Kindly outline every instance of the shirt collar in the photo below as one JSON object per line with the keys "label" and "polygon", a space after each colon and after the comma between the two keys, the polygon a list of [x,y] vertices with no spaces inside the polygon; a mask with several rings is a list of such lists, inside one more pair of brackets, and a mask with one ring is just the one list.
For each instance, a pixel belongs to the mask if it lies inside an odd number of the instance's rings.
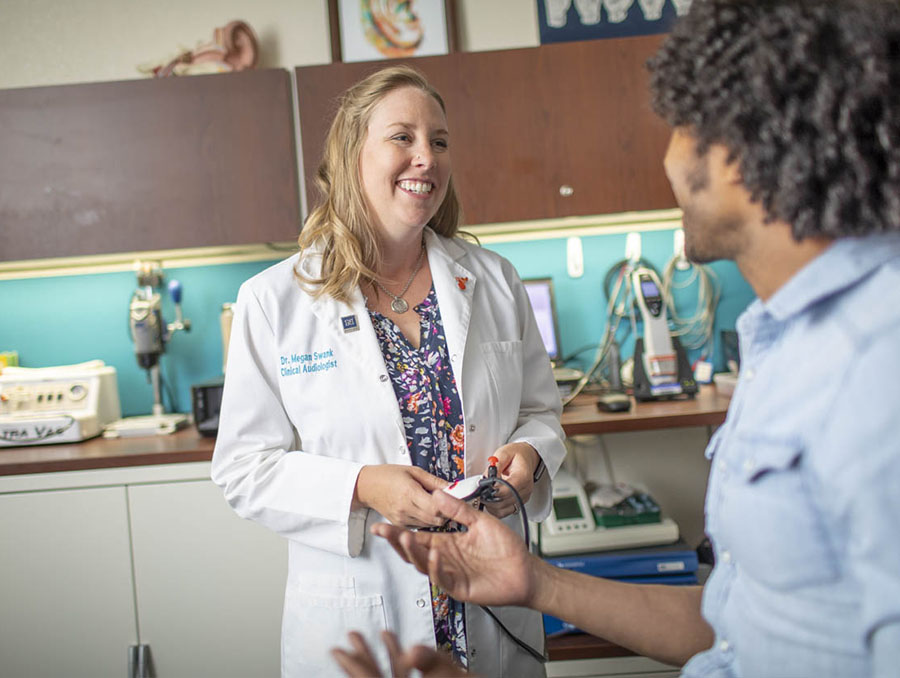
{"label": "shirt collar", "polygon": [[766,302],[760,305],[777,320],[782,321],[800,312],[824,298],[853,285],[889,260],[900,256],[900,233],[870,235],[863,237],[846,237],[837,239],[830,247],[800,270]]}

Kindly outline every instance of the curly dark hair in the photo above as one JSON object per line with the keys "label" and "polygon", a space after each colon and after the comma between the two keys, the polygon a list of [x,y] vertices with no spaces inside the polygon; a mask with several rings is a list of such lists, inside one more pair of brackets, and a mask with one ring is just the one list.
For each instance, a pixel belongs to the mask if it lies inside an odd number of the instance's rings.
{"label": "curly dark hair", "polygon": [[722,144],[739,163],[744,185],[765,210],[769,221],[777,219],[790,223],[796,240],[812,236],[837,237],[900,230],[900,0],[694,0],[688,15],[680,19],[658,53],[649,62],[654,109],[673,127],[686,127],[696,139],[701,155],[713,144]]}

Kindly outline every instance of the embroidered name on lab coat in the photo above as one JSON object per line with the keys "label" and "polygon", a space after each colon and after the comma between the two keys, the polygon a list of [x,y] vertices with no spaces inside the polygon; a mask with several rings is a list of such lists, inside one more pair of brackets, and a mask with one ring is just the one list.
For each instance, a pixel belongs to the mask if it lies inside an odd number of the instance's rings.
{"label": "embroidered name on lab coat", "polygon": [[303,354],[294,353],[280,356],[280,373],[282,377],[324,372],[334,369],[338,366],[338,361],[334,357],[334,349],[328,349],[321,352],[315,352]]}

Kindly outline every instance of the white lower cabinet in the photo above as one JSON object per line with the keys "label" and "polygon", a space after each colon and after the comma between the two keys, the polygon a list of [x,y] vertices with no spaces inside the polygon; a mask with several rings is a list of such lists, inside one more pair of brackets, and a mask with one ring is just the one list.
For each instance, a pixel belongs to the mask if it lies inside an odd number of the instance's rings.
{"label": "white lower cabinet", "polygon": [[131,486],[129,491],[140,640],[149,647],[155,676],[162,678],[238,678],[280,676],[280,632],[286,574],[286,541],[256,524],[240,519],[225,502],[221,490],[209,481]]}
{"label": "white lower cabinet", "polygon": [[120,487],[0,495],[0,676],[7,678],[92,678],[128,675],[128,647],[137,642],[125,489]]}
{"label": "white lower cabinet", "polygon": [[[0,478],[0,676],[7,678],[278,678],[280,671],[280,628],[287,563],[286,541],[263,528],[237,517],[208,478],[208,464],[180,464],[165,466]],[[134,657],[139,646],[146,650],[143,676]]]}
{"label": "white lower cabinet", "polygon": [[675,667],[655,661],[645,657],[614,657],[616,658],[574,660],[550,662],[547,666],[547,678],[676,678],[681,672]]}

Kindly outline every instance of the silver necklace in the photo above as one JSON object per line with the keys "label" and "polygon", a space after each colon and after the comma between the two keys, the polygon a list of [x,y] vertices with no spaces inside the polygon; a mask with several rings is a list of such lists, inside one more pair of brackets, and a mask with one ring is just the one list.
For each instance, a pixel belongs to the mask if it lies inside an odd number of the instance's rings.
{"label": "silver necklace", "polygon": [[388,290],[378,281],[373,279],[373,283],[381,290],[392,298],[390,305],[391,309],[396,313],[401,314],[406,312],[409,308],[408,302],[402,297],[408,290],[417,274],[423,265],[425,252],[425,244],[423,240],[421,249],[416,266],[408,280],[399,295],[394,294]]}

